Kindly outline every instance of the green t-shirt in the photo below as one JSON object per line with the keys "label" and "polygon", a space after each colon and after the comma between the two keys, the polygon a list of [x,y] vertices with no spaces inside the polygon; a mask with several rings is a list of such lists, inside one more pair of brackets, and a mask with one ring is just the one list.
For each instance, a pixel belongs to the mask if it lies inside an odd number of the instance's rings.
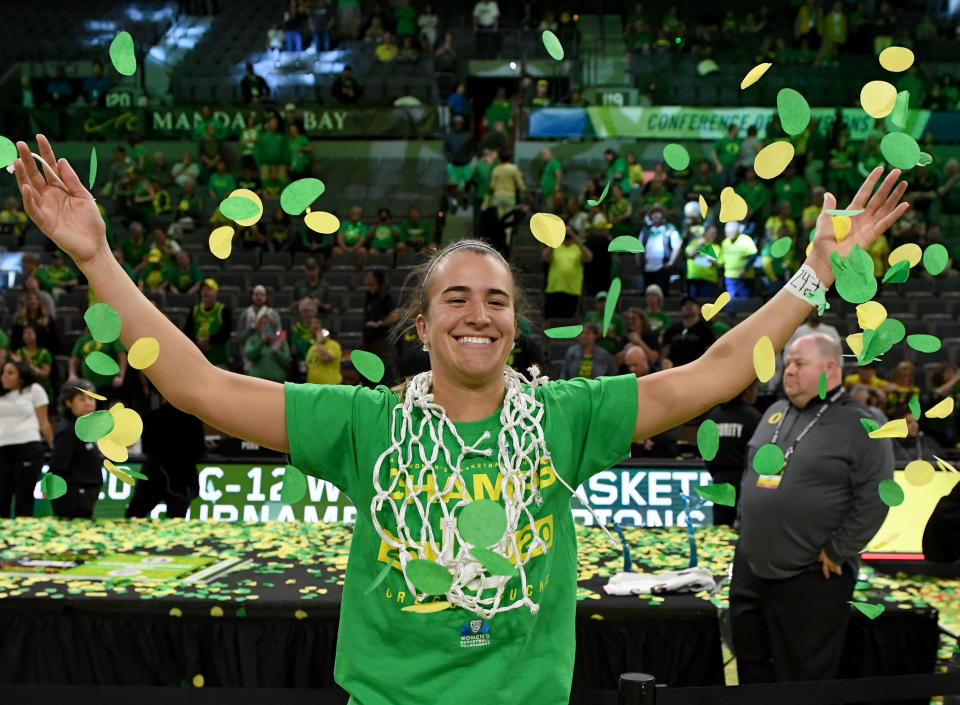
{"label": "green t-shirt", "polygon": [[481,201],[491,190],[491,182],[492,170],[500,162],[491,163],[485,160],[478,160],[474,166],[473,178],[476,184],[476,198]]}
{"label": "green t-shirt", "polygon": [[[53,365],[53,357],[50,351],[46,348],[40,347],[31,354],[25,347],[21,347],[17,352],[21,359],[28,362],[32,367],[39,368],[46,364]],[[54,392],[49,376],[41,379],[38,375],[37,382],[46,392],[50,401],[54,402]],[[1,345],[0,347],[6,347]]]}
{"label": "green t-shirt", "polygon": [[512,125],[512,107],[508,101],[498,102],[494,100],[487,108],[484,114],[484,119],[488,127],[487,129],[492,129],[495,122],[502,121],[508,130]]}
{"label": "green t-shirt", "polygon": [[271,132],[264,130],[258,136],[254,151],[255,159],[258,165],[285,165],[290,162],[289,145],[288,137],[281,132]]}
{"label": "green t-shirt", "polygon": [[113,376],[101,375],[90,369],[86,363],[86,356],[90,353],[96,351],[102,352],[117,362],[120,353],[126,351],[119,339],[113,342],[105,344],[94,340],[89,332],[85,332],[75,343],[71,352],[71,357],[78,357],[81,361],[81,376],[89,381],[97,387],[108,386],[112,384]]}
{"label": "green t-shirt", "polygon": [[150,245],[145,239],[141,239],[138,243],[131,238],[127,238],[121,243],[120,247],[123,253],[124,261],[134,267],[140,264],[145,256],[147,256],[150,249]]}
{"label": "green t-shirt", "polygon": [[139,276],[139,281],[143,281],[146,287],[150,289],[154,289],[160,286],[166,279],[164,266],[161,264],[148,262],[141,270]]}
{"label": "green t-shirt", "polygon": [[544,196],[548,197],[553,194],[556,187],[557,180],[556,175],[558,171],[562,171],[562,165],[559,159],[553,157],[546,164],[540,180],[540,187]]}
{"label": "green t-shirt", "polygon": [[672,324],[670,316],[661,310],[662,311],[653,312],[647,311],[645,312],[650,326],[651,332],[656,333],[669,328]]}
{"label": "green t-shirt", "polygon": [[304,152],[298,151],[302,148],[311,146],[309,140],[305,135],[301,134],[294,140],[290,140],[289,148],[290,154],[290,166],[293,171],[300,172],[308,170],[311,164],[312,159],[310,150]]}
{"label": "green t-shirt", "polygon": [[773,186],[776,202],[786,201],[790,203],[791,211],[791,218],[798,219],[801,217],[805,198],[809,191],[806,181],[801,176],[795,176],[790,179],[782,178],[775,181]]}
{"label": "green t-shirt", "polygon": [[416,25],[417,13],[415,8],[411,7],[405,7],[401,6],[395,10],[396,30],[396,34],[400,36],[410,35],[414,35],[416,31]]}
{"label": "green t-shirt", "polygon": [[[194,336],[197,338],[214,336],[219,333],[224,323],[224,304],[218,301],[209,310],[204,308],[201,303],[196,304],[193,309]],[[215,365],[229,364],[229,348],[228,341],[218,343],[211,342],[209,351],[205,353],[208,361]]]}
{"label": "green t-shirt", "polygon": [[[550,458],[543,461],[536,480],[543,502],[529,505],[539,535],[549,548],[532,551],[525,567],[528,597],[541,608],[534,616],[526,606],[499,613],[488,621],[460,608],[422,614],[401,611],[415,602],[396,561],[397,550],[384,543],[373,526],[370,509],[375,492],[370,476],[379,456],[390,444],[391,417],[398,396],[382,385],[374,389],[341,385],[285,384],[285,412],[292,463],[303,472],[327,480],[347,494],[358,509],[343,590],[334,679],[357,701],[369,705],[411,705],[435,701],[439,692],[450,702],[475,702],[478,693],[496,694],[493,700],[558,705],[568,703],[574,661],[577,564],[576,537],[568,490],[555,478],[558,471],[572,488],[628,456],[637,410],[636,378],[627,375],[611,378],[549,382],[534,392],[544,405],[543,430]],[[493,450],[493,459],[469,454],[461,465],[462,482],[446,501],[455,518],[461,510],[453,510],[463,491],[472,499],[500,501],[501,481],[496,459],[500,409],[484,420],[454,424],[464,443],[476,443],[485,431],[490,434],[477,448]],[[504,586],[502,606],[519,600],[521,580],[516,575]],[[527,518],[522,519],[516,534],[521,554],[526,559],[531,536]],[[384,530],[396,535],[396,522],[388,502],[376,514]],[[364,593],[387,563],[395,567],[370,595]],[[440,452],[435,482],[444,483],[450,473]],[[434,502],[429,519],[438,538],[440,508]],[[379,483],[388,487],[392,462],[385,462]],[[443,431],[445,448],[460,448],[448,429]],[[420,516],[412,509],[407,519],[416,534]],[[418,429],[421,411],[414,409],[412,423]],[[518,670],[518,664],[535,664],[535,669]],[[424,599],[439,602],[445,598],[440,595]],[[425,492],[434,492],[425,480]],[[391,498],[399,504],[403,494]]]}
{"label": "green t-shirt", "polygon": [[[605,173],[606,177],[611,180],[611,186],[615,185],[619,185],[625,194],[630,194],[629,167],[624,157],[617,157],[607,169]],[[613,177],[615,173],[622,173],[622,177],[618,182],[612,181]]]}
{"label": "green t-shirt", "polygon": [[736,164],[739,155],[740,147],[740,142],[735,139],[732,140],[727,137],[722,137],[714,143],[713,148],[716,152],[718,161],[724,166],[730,167]]}
{"label": "green t-shirt", "polygon": [[66,265],[60,267],[56,267],[52,265],[48,265],[42,268],[42,279],[38,276],[38,281],[44,280],[50,283],[51,287],[59,285],[65,282],[76,280],[78,276],[74,270]]}
{"label": "green t-shirt", "polygon": [[168,267],[165,271],[165,278],[175,289],[181,293],[186,293],[194,284],[203,280],[204,276],[202,271],[195,265],[191,265],[185,272],[180,270],[177,266]]}
{"label": "green t-shirt", "polygon": [[361,221],[353,222],[346,220],[342,222],[340,230],[343,234],[343,238],[346,245],[351,246],[359,242],[368,235],[368,229],[365,223]]}
{"label": "green t-shirt", "polygon": [[394,236],[394,230],[392,226],[377,224],[372,229],[372,236],[369,245],[371,249],[383,251],[396,247],[396,239]]}
{"label": "green t-shirt", "polygon": [[236,180],[232,174],[228,173],[221,174],[218,172],[214,172],[209,176],[208,186],[218,201],[225,199],[231,192],[237,188]]}
{"label": "green t-shirt", "polygon": [[433,233],[429,224],[425,220],[421,220],[415,225],[409,221],[404,222],[400,228],[400,241],[404,243],[408,243],[413,239],[420,239],[425,244],[430,244],[433,240]]}
{"label": "green t-shirt", "polygon": [[752,212],[758,214],[764,214],[769,197],[769,190],[761,181],[757,180],[751,185],[745,181],[738,183],[734,189],[736,193],[742,197]]}
{"label": "green t-shirt", "polygon": [[[614,312],[606,336],[599,338],[596,342],[597,345],[605,349],[612,354],[616,353],[620,347],[615,340],[609,337],[611,333],[619,338],[623,338],[625,334],[625,325],[622,316]],[[593,322],[603,328],[603,315],[595,310],[587,313],[584,317],[584,322]]]}

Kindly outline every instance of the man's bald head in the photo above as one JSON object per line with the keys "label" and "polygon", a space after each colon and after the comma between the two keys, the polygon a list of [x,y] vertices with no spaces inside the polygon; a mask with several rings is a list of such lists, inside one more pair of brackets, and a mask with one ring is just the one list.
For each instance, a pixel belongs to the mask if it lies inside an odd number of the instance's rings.
{"label": "man's bald head", "polygon": [[624,355],[624,363],[635,376],[640,377],[647,375],[650,371],[650,366],[649,359],[642,347],[635,345],[630,345],[627,349]]}
{"label": "man's bald head", "polygon": [[784,377],[784,389],[793,404],[802,409],[813,398],[817,396],[821,374],[825,374],[826,386],[829,391],[840,385],[842,378],[842,352],[838,343],[831,336],[821,333],[814,333],[798,338],[790,347],[785,358]]}

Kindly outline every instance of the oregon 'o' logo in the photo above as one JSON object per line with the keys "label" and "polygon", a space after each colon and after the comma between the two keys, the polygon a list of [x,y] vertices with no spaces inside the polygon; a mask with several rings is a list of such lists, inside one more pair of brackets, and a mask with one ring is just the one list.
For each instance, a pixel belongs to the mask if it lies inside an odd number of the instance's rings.
{"label": "oregon 'o' logo", "polygon": [[768,423],[773,424],[777,423],[781,420],[783,416],[782,412],[777,411],[768,418]]}

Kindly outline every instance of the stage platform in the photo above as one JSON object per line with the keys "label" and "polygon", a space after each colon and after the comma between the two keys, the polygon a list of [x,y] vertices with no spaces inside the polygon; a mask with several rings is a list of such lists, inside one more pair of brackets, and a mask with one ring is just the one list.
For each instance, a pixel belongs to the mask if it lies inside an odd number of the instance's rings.
{"label": "stage platform", "polygon": [[[60,570],[86,552],[91,560],[55,578],[0,573],[0,684],[139,686],[195,686],[231,688],[325,688],[328,702],[345,702],[332,680],[342,582],[351,538],[351,525],[274,522],[252,524],[193,521],[20,519],[4,521],[0,535],[0,559],[5,570]],[[621,672],[644,671],[673,686],[723,684],[720,616],[726,606],[726,584],[712,594],[610,597],[601,590],[608,577],[623,568],[623,557],[609,546],[600,529],[580,526],[577,643],[573,703],[613,701]],[[841,677],[932,672],[939,643],[938,618],[954,631],[959,630],[960,581],[887,576],[864,566],[855,599],[887,605],[884,613],[873,621],[854,611],[848,634]],[[634,563],[655,571],[687,567],[689,549],[684,528],[644,528],[624,530]],[[699,559],[720,579],[732,557],[734,533],[723,526],[696,529]],[[197,570],[221,570],[209,583],[194,582]],[[46,557],[46,564],[16,562],[23,556]]]}

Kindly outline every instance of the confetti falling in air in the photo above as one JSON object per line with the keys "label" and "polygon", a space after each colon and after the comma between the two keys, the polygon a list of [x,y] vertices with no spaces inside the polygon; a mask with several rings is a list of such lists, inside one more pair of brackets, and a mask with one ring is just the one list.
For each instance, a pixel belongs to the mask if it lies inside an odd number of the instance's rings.
{"label": "confetti falling in air", "polygon": [[783,88],[777,94],[777,108],[783,130],[789,135],[799,135],[806,129],[811,117],[810,107],[803,95],[791,88]]}
{"label": "confetti falling in air", "polygon": [[608,252],[643,253],[644,248],[642,243],[637,236],[626,235],[622,235],[615,238],[610,243],[608,247]]}
{"label": "confetti falling in air", "polygon": [[869,433],[870,439],[891,438],[905,438],[908,434],[908,429],[906,419],[900,418],[888,422],[884,424],[877,429]]}
{"label": "confetti falling in air", "polygon": [[96,180],[97,170],[97,154],[96,147],[91,147],[90,164],[88,180],[88,188],[92,189]]}
{"label": "confetti falling in air", "polygon": [[256,217],[262,211],[262,207],[252,200],[243,196],[233,196],[231,195],[222,201],[219,206],[220,213],[225,217],[231,220],[237,221],[244,220]]}
{"label": "confetti falling in air", "polygon": [[112,406],[109,411],[114,420],[114,427],[109,433],[107,437],[114,443],[121,446],[128,447],[137,441],[143,432],[143,423],[141,417],[135,410],[125,407],[120,402]]}
{"label": "confetti falling in air", "polygon": [[755,344],[753,350],[753,362],[755,371],[760,382],[764,383],[770,380],[774,375],[776,367],[776,357],[771,339],[767,336],[762,336]]}
{"label": "confetti falling in air", "polygon": [[872,620],[880,616],[885,610],[885,605],[881,604],[874,604],[855,601],[848,601],[853,607]]}
{"label": "confetti falling in air", "polygon": [[910,169],[917,165],[920,158],[921,152],[917,143],[912,137],[902,132],[891,132],[884,136],[880,144],[880,150],[885,160],[893,166],[905,170]]}
{"label": "confetti falling in air", "polygon": [[435,562],[424,559],[413,559],[406,564],[406,574],[418,592],[433,595],[445,594],[452,584],[453,577],[447,569]]}
{"label": "confetti falling in air", "polygon": [[699,486],[694,488],[697,493],[704,499],[718,505],[733,507],[736,501],[736,489],[729,483],[722,483],[720,484],[715,484]]}
{"label": "confetti falling in air", "polygon": [[922,249],[915,243],[906,243],[894,249],[888,256],[888,263],[892,266],[901,261],[907,261],[911,268],[919,264],[922,258]]}
{"label": "confetti falling in air", "polygon": [[334,214],[324,211],[312,211],[307,207],[307,213],[303,219],[308,228],[320,234],[331,234],[337,232],[340,227],[340,221]]}
{"label": "confetti falling in air", "polygon": [[932,464],[922,459],[917,459],[908,463],[904,470],[904,479],[911,485],[917,487],[922,487],[930,483],[934,477],[936,472]]}
{"label": "confetti falling in air", "polygon": [[901,260],[889,268],[882,279],[883,283],[891,283],[895,284],[904,283],[909,277],[910,267],[909,262],[905,260]]}
{"label": "confetti falling in air", "polygon": [[606,336],[611,322],[615,313],[622,288],[621,279],[618,277],[612,281],[608,291],[608,295],[604,307],[602,337]]}
{"label": "confetti falling in air", "polygon": [[133,40],[131,35],[125,31],[120,31],[111,42],[109,49],[109,55],[112,63],[117,72],[125,76],[132,76],[136,71],[136,59]]}
{"label": "confetti falling in air", "polygon": [[41,480],[41,491],[45,494],[47,499],[56,499],[66,494],[67,490],[67,484],[64,478],[52,473],[45,473]]}
{"label": "confetti falling in air", "polygon": [[668,166],[676,171],[680,171],[684,170],[689,166],[690,158],[688,151],[682,145],[675,143],[670,143],[665,146],[663,150],[663,156],[664,160]]}
{"label": "confetti falling in air", "polygon": [[564,50],[562,45],[556,35],[551,30],[544,30],[542,33],[541,38],[543,45],[549,55],[556,61],[562,61],[564,58]]}
{"label": "confetti falling in air", "polygon": [[281,193],[280,204],[282,209],[290,215],[298,216],[325,192],[325,184],[319,179],[309,177],[296,180],[285,187]]}
{"label": "confetti falling in air", "polygon": [[721,205],[719,217],[719,221],[723,223],[743,220],[746,216],[748,207],[745,200],[730,187],[725,187],[721,192]]}
{"label": "confetti falling in air", "polygon": [[496,502],[489,500],[475,500],[462,507],[456,520],[457,530],[463,540],[475,547],[488,547],[500,541],[507,528],[507,518],[503,507]]}
{"label": "confetti falling in air", "polygon": [[886,318],[875,330],[867,329],[862,334],[862,349],[857,353],[859,365],[867,364],[878,359],[895,345],[903,340],[906,334],[904,325],[898,319]]}
{"label": "confetti falling in air", "polygon": [[706,419],[699,425],[697,433],[697,442],[698,450],[702,458],[706,461],[710,461],[714,459],[718,451],[719,445],[719,433],[717,423],[711,419]]}
{"label": "confetti falling in air", "polygon": [[873,118],[884,118],[892,112],[897,96],[896,88],[888,82],[875,80],[864,84],[860,93],[860,104],[864,111]]}
{"label": "confetti falling in air", "polygon": [[935,243],[930,245],[924,250],[922,259],[924,267],[929,274],[933,276],[937,276],[943,272],[947,265],[949,257],[949,254],[945,246],[939,243]]}
{"label": "confetti falling in air", "polygon": [[881,66],[886,70],[892,72],[901,72],[905,71],[911,67],[914,61],[914,53],[909,49],[905,47],[895,46],[890,46],[885,49],[879,54],[878,59]]}
{"label": "confetti falling in air", "polygon": [[826,209],[824,212],[832,216],[843,216],[852,217],[860,214],[864,212],[864,209]]}
{"label": "confetti falling in air", "polygon": [[232,251],[232,244],[235,231],[233,227],[228,225],[224,225],[216,228],[211,233],[208,240],[209,248],[212,254],[219,259],[225,260],[229,257]]}
{"label": "confetti falling in air", "polygon": [[361,350],[353,350],[349,358],[360,375],[374,383],[379,383],[382,379],[385,371],[384,364],[380,357],[373,353]]}
{"label": "confetti falling in air", "polygon": [[926,353],[933,353],[939,351],[942,346],[941,340],[937,337],[933,335],[923,334],[913,334],[906,337],[907,346],[919,352]]}
{"label": "confetti falling in air", "polygon": [[831,220],[834,230],[834,235],[837,242],[842,242],[850,232],[852,225],[852,220],[849,216],[843,215],[836,216],[832,216]]}
{"label": "confetti falling in air", "polygon": [[135,369],[142,370],[148,368],[158,360],[159,352],[159,343],[156,338],[148,337],[143,337],[135,341],[128,353],[128,364]]}
{"label": "confetti falling in air", "polygon": [[549,338],[554,339],[564,339],[578,337],[582,332],[584,326],[579,324],[577,325],[554,327],[544,330],[544,335]]}
{"label": "confetti falling in air", "polygon": [[875,278],[873,261],[869,254],[863,250],[856,243],[847,257],[843,257],[836,251],[830,254],[831,267],[836,278],[836,291],[845,301],[855,304],[863,303],[870,300],[876,295],[878,286]]}
{"label": "confetti falling in air", "polygon": [[701,218],[705,218],[707,214],[708,209],[708,205],[705,199],[702,194],[698,194],[698,201],[700,209]]}
{"label": "confetti falling in air", "polygon": [[287,503],[295,503],[300,501],[307,494],[307,481],[305,475],[297,468],[291,465],[286,465],[284,470],[283,483],[281,490],[281,501]]}
{"label": "confetti falling in air", "polygon": [[80,387],[73,387],[78,391],[91,398],[100,401],[106,401],[106,397],[82,388]]}
{"label": "confetti falling in air", "polygon": [[740,85],[741,90],[742,90],[756,83],[766,72],[772,65],[772,62],[764,62],[766,63],[761,63],[752,68],[743,78]]}
{"label": "confetti falling in air", "polygon": [[894,479],[885,479],[879,483],[878,489],[878,493],[881,499],[887,506],[892,507],[898,506],[904,502],[904,491]]}
{"label": "confetti falling in air", "polygon": [[18,153],[15,144],[10,140],[4,136],[0,136],[0,168],[4,168],[8,166],[18,157]]}
{"label": "confetti falling in air", "polygon": [[827,386],[826,371],[822,371],[819,378],[818,383],[818,395],[821,400],[825,399],[827,394]]}
{"label": "confetti falling in air", "polygon": [[75,433],[78,438],[85,442],[93,443],[102,437],[110,433],[114,427],[114,417],[109,411],[103,410],[99,410],[77,418],[75,422]]}
{"label": "confetti falling in air", "polygon": [[234,219],[237,225],[244,227],[254,225],[262,217],[263,211],[263,207],[261,199],[254,191],[243,188],[233,190],[229,195],[230,198],[245,198],[254,203],[257,209],[256,213],[250,217],[245,219]]}
{"label": "confetti falling in air", "polygon": [[705,321],[709,321],[727,305],[731,299],[730,293],[725,291],[720,294],[714,302],[704,304],[701,308],[701,315]]}
{"label": "confetti falling in air", "polygon": [[121,445],[113,441],[108,435],[97,440],[97,447],[104,456],[115,463],[122,463],[128,461],[129,455],[127,447]]}
{"label": "confetti falling in air", "polygon": [[611,183],[609,179],[603,189],[599,198],[594,200],[595,199],[587,199],[587,205],[591,207],[600,205],[606,197],[609,190]]}
{"label": "confetti falling in air", "polygon": [[790,251],[792,244],[792,239],[789,237],[781,237],[771,243],[770,250],[770,254],[775,258],[782,258]]}
{"label": "confetti falling in air", "polygon": [[107,459],[103,460],[103,466],[108,472],[116,477],[125,484],[130,485],[134,485],[134,478],[127,473],[117,467],[114,463]]}
{"label": "confetti falling in air", "polygon": [[776,444],[764,444],[756,452],[753,459],[753,467],[756,472],[761,475],[770,475],[777,474],[784,467],[784,453]]}
{"label": "confetti falling in air", "polygon": [[778,177],[794,157],[795,149],[791,143],[786,141],[778,141],[770,144],[762,149],[756,156],[754,164],[754,170],[758,177],[769,180]]}
{"label": "confetti falling in air", "polygon": [[893,109],[890,114],[889,119],[894,126],[900,129],[905,128],[907,119],[909,114],[909,91],[903,90],[898,93]]}
{"label": "confetti falling in air", "polygon": [[565,238],[566,226],[562,219],[558,215],[547,213],[535,213],[531,218],[529,226],[532,233],[536,239],[548,247],[555,248],[562,244]]}
{"label": "confetti falling in air", "polygon": [[110,305],[103,303],[98,303],[89,307],[84,315],[84,320],[87,325],[94,340],[101,343],[111,343],[119,337],[122,326],[119,314]]}
{"label": "confetti falling in air", "polygon": [[116,376],[119,372],[119,366],[117,362],[107,355],[99,351],[93,351],[86,356],[84,360],[88,367],[93,371],[98,374],[106,376]]}
{"label": "confetti falling in air", "polygon": [[484,568],[490,575],[497,576],[511,576],[517,573],[516,567],[508,559],[489,549],[476,547],[471,549],[470,553],[481,562]]}
{"label": "confetti falling in air", "polygon": [[953,397],[947,397],[926,411],[925,416],[929,418],[946,418],[953,413],[955,403]]}
{"label": "confetti falling in air", "polygon": [[859,327],[864,330],[877,328],[887,319],[888,315],[886,308],[878,302],[874,301],[869,301],[855,307]]}

